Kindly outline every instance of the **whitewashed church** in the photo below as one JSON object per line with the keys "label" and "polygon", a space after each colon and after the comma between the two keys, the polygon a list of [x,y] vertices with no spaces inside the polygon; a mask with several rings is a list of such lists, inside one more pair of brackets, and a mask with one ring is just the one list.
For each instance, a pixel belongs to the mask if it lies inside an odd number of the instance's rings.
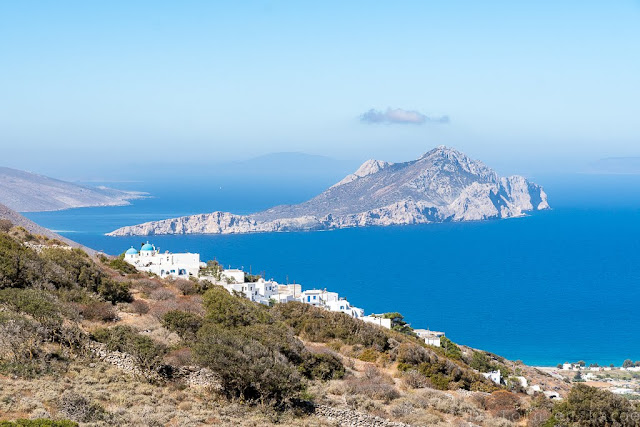
{"label": "whitewashed church", "polygon": [[161,277],[189,278],[191,276],[198,278],[200,268],[207,264],[200,262],[200,255],[196,253],[169,253],[171,252],[160,253],[155,246],[147,242],[143,245],[139,251],[132,247],[125,252],[124,260],[135,267],[139,270],[154,273]]}

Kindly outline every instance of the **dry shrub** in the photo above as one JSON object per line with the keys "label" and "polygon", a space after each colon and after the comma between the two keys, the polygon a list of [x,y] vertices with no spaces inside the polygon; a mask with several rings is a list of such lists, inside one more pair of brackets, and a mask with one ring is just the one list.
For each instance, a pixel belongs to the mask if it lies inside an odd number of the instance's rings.
{"label": "dry shrub", "polygon": [[174,366],[189,366],[193,364],[192,351],[188,348],[182,348],[171,351],[167,354],[164,359],[167,364]]}
{"label": "dry shrub", "polygon": [[205,313],[202,297],[199,295],[191,295],[193,296],[181,297],[178,300],[178,308],[179,310],[195,314],[204,315]]}
{"label": "dry shrub", "polygon": [[431,352],[423,347],[414,343],[401,343],[395,351],[396,353],[396,358],[398,362],[411,365],[419,365],[422,363],[432,363]]}
{"label": "dry shrub", "polygon": [[189,280],[179,279],[178,279],[174,281],[174,285],[184,296],[194,294],[196,293],[198,289],[197,285],[193,282]]}
{"label": "dry shrub", "polygon": [[401,396],[394,385],[393,379],[389,376],[381,372],[373,366],[369,365],[365,369],[363,378],[352,377],[344,381],[345,391],[350,394],[360,394],[373,399],[381,400],[387,403]]}
{"label": "dry shrub", "polygon": [[521,418],[520,405],[520,398],[516,395],[505,390],[500,390],[492,393],[486,400],[486,409],[494,416],[498,416],[515,422]]}
{"label": "dry shrub", "polygon": [[62,395],[58,401],[58,406],[59,412],[63,417],[68,418],[74,421],[83,423],[101,421],[106,421],[108,414],[99,404],[89,402],[86,398],[75,392],[67,389]]}
{"label": "dry shrub", "polygon": [[367,362],[376,362],[380,353],[375,350],[372,348],[366,348],[358,355],[358,359]]}
{"label": "dry shrub", "polygon": [[145,301],[136,299],[131,304],[131,308],[132,312],[140,315],[147,314],[150,310],[150,306]]}
{"label": "dry shrub", "polygon": [[86,304],[80,305],[80,312],[83,317],[88,320],[106,322],[113,321],[117,319],[117,314],[112,304],[107,302],[99,302],[97,301]]}
{"label": "dry shrub", "polygon": [[[138,289],[144,294],[148,296],[154,291],[162,287],[161,283],[155,280],[146,278],[144,279],[140,279],[135,282],[135,287]],[[131,274],[129,277],[131,278]]]}
{"label": "dry shrub", "polygon": [[404,384],[409,388],[413,389],[429,387],[431,386],[430,380],[426,377],[417,371],[412,369],[404,373],[402,377]]}
{"label": "dry shrub", "polygon": [[173,300],[167,300],[165,301],[160,301],[152,305],[149,313],[153,316],[159,320],[161,320],[168,311],[178,310],[178,305],[177,301]]}
{"label": "dry shrub", "polygon": [[415,409],[411,403],[406,401],[400,403],[393,406],[390,411],[392,416],[395,418],[404,417],[410,415],[415,412]]}
{"label": "dry shrub", "polygon": [[0,219],[0,231],[2,232],[6,232],[10,231],[13,226],[12,222],[10,220],[4,219]]}
{"label": "dry shrub", "polygon": [[457,416],[467,415],[470,416],[477,416],[481,414],[477,407],[461,398],[452,396],[445,392],[430,389],[426,389],[411,399],[414,406],[425,409],[428,408],[433,408],[440,412]]}
{"label": "dry shrub", "polygon": [[157,301],[163,301],[175,299],[175,294],[169,290],[165,288],[160,288],[150,293],[150,298]]}
{"label": "dry shrub", "polygon": [[529,413],[527,423],[527,427],[542,427],[547,421],[551,416],[551,412],[546,409],[536,409]]}

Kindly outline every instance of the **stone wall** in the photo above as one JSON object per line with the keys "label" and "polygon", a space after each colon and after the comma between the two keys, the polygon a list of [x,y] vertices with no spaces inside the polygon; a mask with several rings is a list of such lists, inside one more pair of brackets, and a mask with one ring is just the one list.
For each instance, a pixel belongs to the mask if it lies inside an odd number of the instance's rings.
{"label": "stone wall", "polygon": [[315,415],[327,418],[330,421],[335,421],[339,426],[358,427],[411,427],[407,424],[390,421],[380,417],[370,415],[353,410],[347,409],[337,408],[325,405],[317,405],[315,408]]}

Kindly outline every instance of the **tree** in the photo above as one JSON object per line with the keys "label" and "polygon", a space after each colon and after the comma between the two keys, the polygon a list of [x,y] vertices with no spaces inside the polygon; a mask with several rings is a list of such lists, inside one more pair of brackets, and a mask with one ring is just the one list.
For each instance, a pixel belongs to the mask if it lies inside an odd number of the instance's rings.
{"label": "tree", "polygon": [[585,367],[586,364],[585,361],[581,360],[578,363],[578,365],[581,367]]}
{"label": "tree", "polygon": [[633,360],[627,359],[623,362],[623,368],[628,368],[634,366]]}
{"label": "tree", "polygon": [[397,312],[391,312],[382,314],[382,318],[391,319],[391,329],[405,334],[412,335],[414,330],[404,321],[404,316]]}

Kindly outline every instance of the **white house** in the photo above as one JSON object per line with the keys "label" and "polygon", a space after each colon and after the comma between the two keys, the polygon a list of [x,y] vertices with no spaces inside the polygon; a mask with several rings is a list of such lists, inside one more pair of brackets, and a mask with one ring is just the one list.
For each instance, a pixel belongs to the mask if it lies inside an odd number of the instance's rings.
{"label": "white house", "polygon": [[323,306],[330,311],[341,312],[347,314],[352,317],[357,318],[363,317],[364,313],[363,309],[351,306],[347,300],[343,298],[340,298],[336,300],[332,299]]}
{"label": "white house", "polygon": [[490,379],[492,381],[497,384],[500,384],[501,382],[501,374],[499,370],[495,371],[494,371],[486,373],[482,373],[483,376]]}
{"label": "white house", "polygon": [[265,281],[262,277],[255,282],[255,288],[258,294],[267,299],[274,298],[278,293],[278,283],[271,280]]}
{"label": "white house", "polygon": [[227,280],[232,283],[244,283],[245,281],[245,272],[239,269],[226,269],[221,272],[221,277],[223,280]]}
{"label": "white house", "polygon": [[132,247],[125,252],[124,260],[139,270],[156,274],[161,277],[174,277],[179,278],[198,277],[200,268],[204,266],[200,261],[200,255],[196,253],[169,253],[171,252],[160,253],[155,246],[147,242],[143,245],[139,251]]}
{"label": "white house", "polygon": [[379,317],[381,316],[371,315],[367,315],[369,316],[364,316],[359,319],[365,322],[370,323],[389,329],[391,329],[391,319],[385,318]]}
{"label": "white house", "polygon": [[293,300],[297,300],[302,293],[300,284],[292,284],[277,284],[277,291],[278,295],[283,297],[288,296],[292,298],[286,300],[288,301]]}
{"label": "white house", "polygon": [[337,301],[339,298],[338,293],[334,292],[329,292],[325,290],[312,289],[310,290],[305,290],[299,295],[298,300],[304,303],[316,306],[323,306],[329,303]]}
{"label": "white house", "polygon": [[420,338],[423,339],[426,344],[434,346],[439,347],[441,346],[440,339],[446,333],[438,331],[433,331],[426,329],[414,329],[414,333]]}

